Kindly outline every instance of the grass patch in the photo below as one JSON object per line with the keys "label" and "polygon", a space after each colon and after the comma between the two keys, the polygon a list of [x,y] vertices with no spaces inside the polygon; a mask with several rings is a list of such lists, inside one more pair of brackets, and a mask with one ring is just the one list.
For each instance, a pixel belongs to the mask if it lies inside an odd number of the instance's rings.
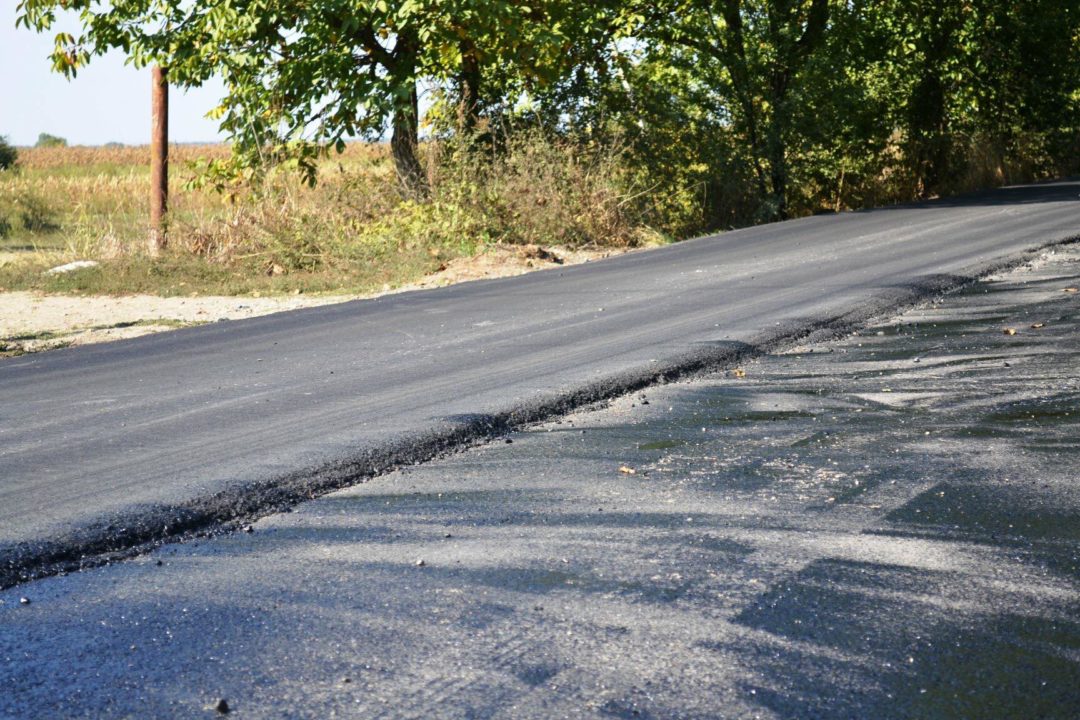
{"label": "grass patch", "polygon": [[440,258],[449,254],[431,255],[425,252],[388,254],[385,262],[378,262],[379,252],[370,252],[371,261],[306,272],[298,271],[275,275],[260,268],[238,263],[220,263],[182,251],[171,251],[157,259],[138,254],[101,260],[98,266],[61,274],[46,274],[46,270],[68,260],[66,255],[54,253],[34,253],[0,267],[0,290],[29,290],[47,293],[82,295],[109,295],[148,294],[166,297],[193,295],[281,295],[298,293],[362,293],[395,287],[435,271],[442,265]]}
{"label": "grass patch", "polygon": [[4,342],[21,342],[34,341],[51,340],[60,336],[58,334],[50,331],[38,331],[40,332],[26,333],[8,337],[3,339]]}

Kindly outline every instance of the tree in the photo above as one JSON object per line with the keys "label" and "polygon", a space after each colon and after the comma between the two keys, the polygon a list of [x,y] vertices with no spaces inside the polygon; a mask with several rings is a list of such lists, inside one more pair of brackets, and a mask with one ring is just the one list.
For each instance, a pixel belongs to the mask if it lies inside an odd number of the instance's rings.
{"label": "tree", "polygon": [[35,147],[43,148],[58,147],[65,147],[69,144],[65,138],[52,135],[48,133],[44,132],[40,133],[36,142]]}
{"label": "tree", "polygon": [[788,151],[797,107],[794,101],[804,70],[813,54],[823,46],[829,22],[830,0],[677,0],[653,5],[642,13],[649,18],[642,31],[647,40],[675,51],[677,63],[697,65],[727,101],[725,109],[743,133],[751,155],[758,190],[764,202],[764,219],[786,218],[790,173]]}
{"label": "tree", "polygon": [[0,169],[7,169],[14,166],[18,161],[18,151],[10,144],[5,136],[0,135]]}
{"label": "tree", "polygon": [[18,161],[18,152],[16,148],[8,143],[6,136],[0,136],[0,170],[4,170],[15,167]]}
{"label": "tree", "polygon": [[972,171],[972,154],[983,155],[998,183],[1008,179],[1010,165],[1027,167],[1018,179],[1061,170],[1054,158],[1067,158],[1076,139],[1075,120],[1079,98],[1080,76],[1074,71],[1080,61],[1080,2],[1076,0],[1036,0],[1019,4],[1005,0],[965,0],[943,3],[930,0],[865,0],[857,3],[859,20],[844,32],[853,39],[863,38],[863,51],[850,62],[874,68],[869,82],[883,89],[880,112],[892,122],[886,130],[896,132],[914,195],[926,197],[964,186],[964,177]]}
{"label": "tree", "polygon": [[52,59],[55,70],[72,76],[95,55],[119,47],[137,67],[156,62],[167,68],[171,84],[182,88],[200,85],[215,74],[223,78],[229,92],[212,114],[234,141],[235,169],[254,168],[273,160],[291,158],[314,180],[314,159],[324,146],[343,148],[347,137],[379,138],[389,126],[392,157],[403,186],[411,194],[423,194],[426,180],[416,153],[419,141],[419,81],[457,84],[471,123],[486,100],[482,83],[493,67],[510,66],[523,72],[556,66],[568,41],[558,30],[560,17],[573,13],[574,4],[565,0],[541,0],[527,5],[519,0],[231,0],[161,0],[157,2],[111,3],[100,0],[19,0],[19,24],[43,32],[53,25],[59,7],[80,12],[82,35],[58,34]]}

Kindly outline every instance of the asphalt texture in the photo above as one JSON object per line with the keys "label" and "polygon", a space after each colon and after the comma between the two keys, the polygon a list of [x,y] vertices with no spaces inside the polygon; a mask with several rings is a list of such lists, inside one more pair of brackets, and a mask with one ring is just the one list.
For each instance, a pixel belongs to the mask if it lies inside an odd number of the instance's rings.
{"label": "asphalt texture", "polygon": [[793,347],[704,379],[650,388],[438,461],[397,471],[258,521],[245,532],[162,547],[130,562],[27,583],[0,593],[0,717],[214,717],[222,699],[236,718],[921,718],[1077,718],[1080,695],[1080,292],[1080,246],[1070,245],[960,293],[837,341]]}
{"label": "asphalt texture", "polygon": [[815,331],[836,332],[857,326],[867,318],[957,286],[1034,248],[1071,238],[1080,228],[1080,182],[1017,187],[953,200],[806,219],[749,229],[563,270],[212,325],[111,344],[25,356],[0,363],[0,587],[95,562],[121,551],[250,518],[559,413],[665,379],[716,368],[781,346]]}

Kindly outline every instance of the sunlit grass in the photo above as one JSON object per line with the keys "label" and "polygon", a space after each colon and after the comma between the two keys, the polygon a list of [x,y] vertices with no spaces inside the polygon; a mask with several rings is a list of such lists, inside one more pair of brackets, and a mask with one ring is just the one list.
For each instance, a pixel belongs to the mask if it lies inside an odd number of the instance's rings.
{"label": "sunlit grass", "polygon": [[[403,196],[386,145],[355,143],[321,161],[318,186],[309,188],[295,172],[277,171],[259,188],[242,185],[219,191],[192,183],[208,160],[227,158],[225,145],[179,145],[170,149],[169,248],[160,258],[147,255],[149,203],[147,147],[47,148],[21,150],[18,170],[0,173],[0,288],[89,294],[145,292],[166,295],[197,293],[366,292],[411,283],[454,258],[475,254],[492,244],[521,243],[568,246],[630,246],[657,241],[617,154],[598,148],[590,153],[533,136],[514,142],[495,162],[486,154],[427,145],[422,152],[431,185],[430,195],[421,199]],[[98,268],[51,276],[43,270],[74,259],[96,259]]]}

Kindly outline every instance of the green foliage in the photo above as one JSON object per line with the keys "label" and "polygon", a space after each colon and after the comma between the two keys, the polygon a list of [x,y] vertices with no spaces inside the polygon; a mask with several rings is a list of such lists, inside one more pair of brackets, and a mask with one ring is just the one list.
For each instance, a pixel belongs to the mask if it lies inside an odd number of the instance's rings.
{"label": "green foliage", "polygon": [[5,170],[16,167],[18,160],[18,152],[16,148],[9,144],[5,136],[0,136],[0,170]]}
{"label": "green foliage", "polygon": [[[330,148],[341,151],[347,137],[381,137],[389,122],[397,171],[409,192],[423,191],[424,179],[418,160],[418,82],[465,83],[476,96],[485,77],[512,74],[515,81],[543,80],[566,66],[564,47],[574,45],[561,28],[580,26],[594,11],[581,11],[570,0],[543,0],[527,6],[513,0],[232,0],[161,0],[157,2],[100,3],[96,0],[19,0],[19,23],[42,32],[53,27],[59,7],[80,12],[83,34],[58,33],[52,60],[54,69],[72,77],[94,56],[118,47],[138,66],[156,63],[166,67],[170,83],[183,87],[198,86],[215,74],[223,78],[230,92],[211,113],[231,137],[237,155],[229,165],[220,164],[213,170],[241,181],[251,179],[251,170],[287,159],[313,179],[318,156]],[[470,97],[469,114],[481,105],[479,97]]]}
{"label": "green foliage", "polygon": [[43,132],[39,134],[35,147],[46,148],[67,147],[68,143],[66,139],[61,137],[56,136]]}
{"label": "green foliage", "polygon": [[[422,164],[421,130],[455,148],[486,148],[473,172],[475,183],[510,181],[517,137],[532,145],[540,131],[560,153],[570,146],[583,158],[596,148],[620,147],[618,183],[653,228],[679,236],[824,210],[866,206],[1075,171],[1078,163],[1080,88],[1080,0],[601,0],[586,3],[561,0],[166,0],[109,3],[102,0],[19,0],[18,24],[41,32],[52,28],[61,9],[79,13],[81,32],[55,34],[54,68],[72,77],[96,55],[118,48],[137,66],[161,63],[173,85],[191,87],[220,76],[229,90],[212,114],[231,137],[234,155],[207,166],[203,181],[231,191],[265,180],[270,167],[283,165],[315,183],[317,169],[352,137],[389,138],[397,177],[402,225],[387,235],[410,233],[420,207],[454,231],[501,237],[505,225],[463,200],[444,198],[436,183],[462,168],[456,151]],[[542,217],[549,229],[533,228],[529,212],[516,216],[524,235],[573,239],[603,234],[558,220],[561,207]],[[541,182],[569,182],[553,166]],[[432,101],[421,118],[419,96],[426,91]],[[477,184],[476,197],[492,190]]]}

